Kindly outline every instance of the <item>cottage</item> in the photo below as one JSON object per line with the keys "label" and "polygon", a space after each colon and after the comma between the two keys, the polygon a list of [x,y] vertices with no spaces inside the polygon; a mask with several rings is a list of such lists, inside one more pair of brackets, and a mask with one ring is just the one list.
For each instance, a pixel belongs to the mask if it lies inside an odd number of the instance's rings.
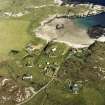
{"label": "cottage", "polygon": [[31,75],[24,75],[22,78],[22,80],[32,80],[33,76]]}
{"label": "cottage", "polygon": [[73,94],[78,94],[79,92],[79,88],[78,84],[74,84],[73,87]]}
{"label": "cottage", "polygon": [[53,47],[52,52],[55,52],[57,49],[58,48],[54,48]]}
{"label": "cottage", "polygon": [[70,90],[74,93],[72,94],[78,94],[80,89],[79,85],[75,83],[71,82],[70,81],[69,86]]}

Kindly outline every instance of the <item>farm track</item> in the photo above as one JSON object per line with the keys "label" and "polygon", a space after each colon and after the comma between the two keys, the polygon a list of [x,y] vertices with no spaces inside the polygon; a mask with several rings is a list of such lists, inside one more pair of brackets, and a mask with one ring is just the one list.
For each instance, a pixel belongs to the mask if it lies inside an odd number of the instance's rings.
{"label": "farm track", "polygon": [[36,96],[38,94],[48,87],[53,81],[54,79],[53,77],[48,83],[39,90],[36,92],[34,92],[34,93],[30,98],[23,102],[19,104],[16,105],[21,105],[26,103]]}

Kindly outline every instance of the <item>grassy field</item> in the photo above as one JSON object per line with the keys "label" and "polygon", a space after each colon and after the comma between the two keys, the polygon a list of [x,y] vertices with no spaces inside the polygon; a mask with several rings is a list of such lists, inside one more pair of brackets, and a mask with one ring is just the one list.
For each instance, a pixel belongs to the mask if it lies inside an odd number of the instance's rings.
{"label": "grassy field", "polygon": [[12,4],[12,0],[0,0],[0,10],[6,9],[7,8]]}
{"label": "grassy field", "polygon": [[10,19],[4,19],[6,20],[1,19],[0,22],[0,57],[3,56],[7,56],[11,49],[13,49],[22,50],[25,46],[31,39],[31,34],[30,36],[27,32],[27,29],[29,25],[29,22],[27,21],[18,20]]}

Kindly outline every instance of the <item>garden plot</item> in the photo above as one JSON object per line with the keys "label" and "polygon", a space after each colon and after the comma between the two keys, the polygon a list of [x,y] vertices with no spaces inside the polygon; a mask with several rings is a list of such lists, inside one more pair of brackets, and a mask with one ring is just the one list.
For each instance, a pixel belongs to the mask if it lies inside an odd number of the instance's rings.
{"label": "garden plot", "polygon": [[38,58],[38,60],[36,64],[36,66],[43,74],[51,77],[55,75],[56,77],[57,71],[58,71],[60,66],[64,59],[69,49],[69,47],[63,43],[61,44],[62,43],[57,43],[51,42],[47,44]]}

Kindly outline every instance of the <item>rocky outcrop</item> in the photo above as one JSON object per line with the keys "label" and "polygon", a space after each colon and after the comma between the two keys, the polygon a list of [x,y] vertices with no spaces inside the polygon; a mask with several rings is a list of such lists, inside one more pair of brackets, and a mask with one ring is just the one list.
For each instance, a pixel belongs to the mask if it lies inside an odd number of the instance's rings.
{"label": "rocky outcrop", "polygon": [[[81,17],[87,16],[94,15],[104,12],[105,12],[105,6],[97,5],[91,4],[93,3],[81,4],[77,4],[73,3],[67,4],[68,3],[65,4],[65,0],[55,0],[54,2],[60,6],[64,4],[66,5],[64,6],[70,7],[68,8],[78,11],[78,9],[81,11],[82,11],[82,13],[78,12],[74,15],[77,15]],[[77,9],[77,10],[76,10],[76,9]]]}
{"label": "rocky outcrop", "polygon": [[19,85],[21,84],[15,83],[17,82],[11,79],[11,78],[0,76],[0,105],[7,105],[8,102],[13,103],[16,105],[16,104],[20,104],[29,98],[34,94],[33,90],[35,90],[31,87],[26,87]]}
{"label": "rocky outcrop", "polygon": [[84,12],[79,14],[82,16],[86,16],[95,15],[100,13],[105,12],[105,7],[103,6],[90,4],[78,4],[74,7],[77,7],[81,9],[86,8],[88,8],[84,11],[82,11]]}
{"label": "rocky outcrop", "polygon": [[26,11],[22,12],[15,13],[11,12],[6,12],[2,13],[2,16],[6,16],[13,17],[21,17],[29,13],[27,12],[29,11]]}
{"label": "rocky outcrop", "polygon": [[104,36],[105,32],[105,27],[99,25],[95,25],[97,26],[94,26],[88,29],[88,35],[92,38],[96,38],[96,39],[102,36]]}

